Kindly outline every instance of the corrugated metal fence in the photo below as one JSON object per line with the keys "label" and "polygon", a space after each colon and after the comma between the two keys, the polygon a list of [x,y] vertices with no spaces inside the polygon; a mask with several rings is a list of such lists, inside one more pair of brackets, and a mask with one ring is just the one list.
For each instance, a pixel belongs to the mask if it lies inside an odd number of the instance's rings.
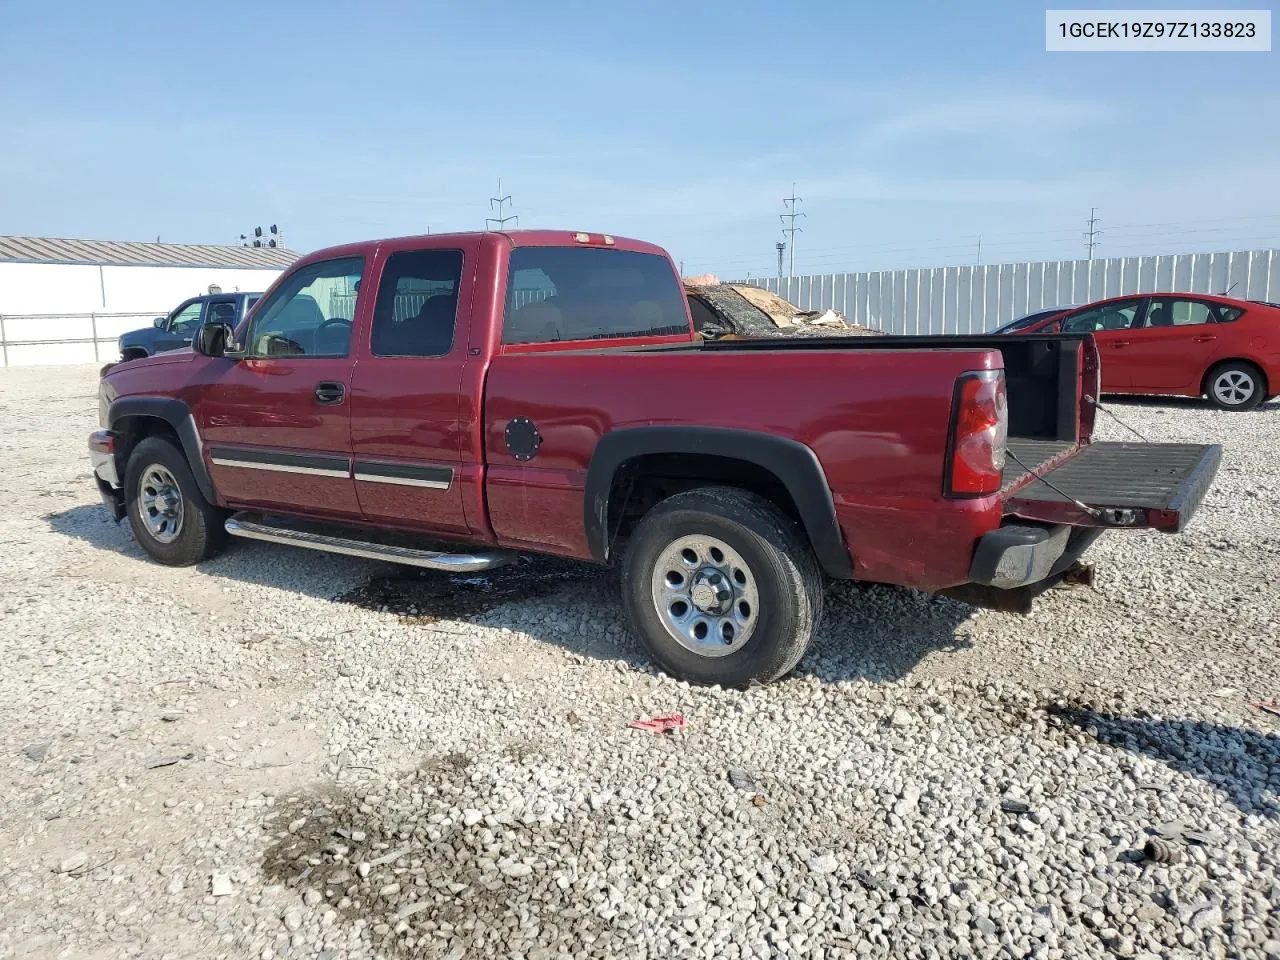
{"label": "corrugated metal fence", "polygon": [[930,334],[981,333],[1038,308],[1081,303],[1124,294],[1154,292],[1225,293],[1244,299],[1280,301],[1280,249],[1254,251],[1171,255],[1068,261],[946,267],[865,273],[829,274],[778,279],[754,279],[746,282],[776,292],[803,309],[835,309],[855,323],[891,334]]}

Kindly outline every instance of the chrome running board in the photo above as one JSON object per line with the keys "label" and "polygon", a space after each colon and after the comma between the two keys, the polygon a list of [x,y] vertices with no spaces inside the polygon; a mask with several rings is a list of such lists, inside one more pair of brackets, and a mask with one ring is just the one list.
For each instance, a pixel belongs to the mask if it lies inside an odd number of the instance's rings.
{"label": "chrome running board", "polygon": [[225,520],[225,530],[233,536],[376,560],[388,561],[423,568],[459,573],[483,571],[512,562],[516,555],[500,551],[474,551],[459,553],[419,549],[336,536],[267,523],[247,513],[239,513]]}

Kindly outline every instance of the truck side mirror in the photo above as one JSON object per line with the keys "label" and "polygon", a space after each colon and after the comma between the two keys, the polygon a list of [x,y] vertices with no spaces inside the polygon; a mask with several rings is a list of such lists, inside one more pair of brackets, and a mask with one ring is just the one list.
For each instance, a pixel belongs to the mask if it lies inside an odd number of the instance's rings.
{"label": "truck side mirror", "polygon": [[192,343],[194,351],[202,355],[213,357],[221,357],[225,355],[227,346],[231,341],[233,332],[229,324],[219,321],[211,321],[202,325],[195,334]]}
{"label": "truck side mirror", "polygon": [[153,321],[153,327],[158,328],[162,328],[166,325],[167,317],[161,316],[156,316]]}

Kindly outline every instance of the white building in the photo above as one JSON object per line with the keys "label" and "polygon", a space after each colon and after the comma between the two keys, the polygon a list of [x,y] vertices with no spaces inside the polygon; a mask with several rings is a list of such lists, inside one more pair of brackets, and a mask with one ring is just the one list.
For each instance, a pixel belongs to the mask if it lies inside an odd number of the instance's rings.
{"label": "white building", "polygon": [[102,241],[0,236],[0,348],[5,366],[16,365],[103,362],[117,358],[116,339],[122,332],[150,325],[156,316],[164,315],[187,298],[207,293],[212,284],[224,292],[265,290],[300,254],[280,248]]}

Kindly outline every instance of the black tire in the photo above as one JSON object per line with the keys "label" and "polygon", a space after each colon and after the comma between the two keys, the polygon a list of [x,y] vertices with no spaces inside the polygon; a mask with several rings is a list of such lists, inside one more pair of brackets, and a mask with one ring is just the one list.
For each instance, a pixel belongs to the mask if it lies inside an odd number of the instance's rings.
{"label": "black tire", "polygon": [[[1211,403],[1220,409],[1238,411],[1255,409],[1267,398],[1268,388],[1265,376],[1258,367],[1245,361],[1228,361],[1213,367],[1205,377],[1205,391]],[[1230,398],[1241,394],[1242,388],[1246,383],[1252,388],[1246,399],[1233,403]],[[1234,382],[1234,386],[1219,385],[1224,377],[1229,378]]]}
{"label": "black tire", "polygon": [[[189,566],[216,555],[225,545],[227,536],[223,524],[222,511],[208,503],[197,486],[183,452],[173,443],[165,438],[155,436],[142,439],[130,454],[125,471],[124,488],[127,514],[135,539],[152,558],[168,566]],[[175,481],[181,502],[181,512],[175,526],[173,539],[166,542],[155,534],[143,516],[146,507],[142,500],[142,480],[158,467]]]}
{"label": "black tire", "polygon": [[[788,674],[806,653],[822,614],[825,581],[807,540],[798,525],[762,496],[730,487],[704,487],[674,495],[650,509],[633,532],[624,557],[621,572],[623,601],[632,626],[655,663],[669,675],[694,683],[740,687],[777,680]],[[665,624],[655,596],[658,564],[677,542],[686,537],[710,537],[735,551],[746,564],[757,602],[754,624],[740,647],[724,655],[702,655],[677,639]],[[726,601],[731,611],[737,601]]]}
{"label": "black tire", "polygon": [[135,349],[130,349],[122,352],[121,362],[125,362],[133,360],[145,358],[149,355],[145,350]]}

